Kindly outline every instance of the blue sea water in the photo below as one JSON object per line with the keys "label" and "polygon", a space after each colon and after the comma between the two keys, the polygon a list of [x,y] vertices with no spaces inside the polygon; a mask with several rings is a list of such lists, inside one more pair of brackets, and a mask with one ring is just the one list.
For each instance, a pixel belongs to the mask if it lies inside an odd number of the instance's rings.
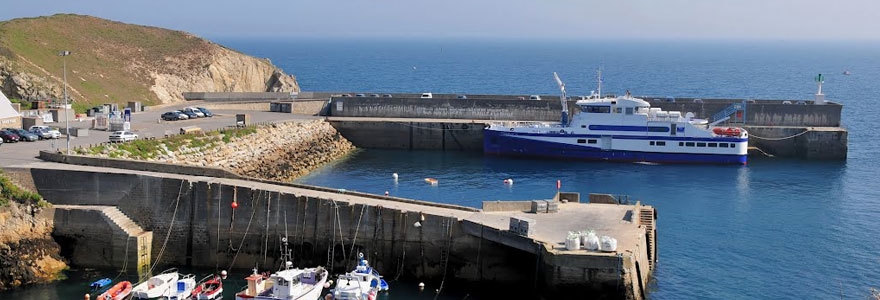
{"label": "blue sea water", "polygon": [[[551,198],[558,178],[566,191],[626,194],[657,207],[659,260],[649,296],[654,299],[792,299],[863,298],[880,285],[880,168],[880,135],[873,124],[880,115],[876,99],[880,93],[880,44],[851,42],[730,41],[724,42],[643,41],[409,40],[312,40],[276,41],[230,40],[220,42],[251,55],[267,57],[288,72],[296,75],[304,90],[330,91],[555,94],[557,90],[550,73],[558,71],[572,94],[587,94],[595,88],[595,68],[604,67],[605,91],[620,93],[629,88],[636,95],[778,99],[812,99],[816,87],[812,79],[818,73],[826,74],[825,91],[827,98],[844,104],[843,120],[849,131],[849,155],[846,161],[830,162],[783,159],[752,159],[748,166],[696,166],[552,161],[488,157],[480,153],[364,150],[302,178],[300,182],[374,193],[388,191],[396,196],[473,206],[485,200],[515,200]],[[425,177],[438,178],[441,184],[432,187],[422,182]],[[504,178],[516,179],[512,188],[501,183]],[[400,172],[401,179],[395,184],[389,175]]]}

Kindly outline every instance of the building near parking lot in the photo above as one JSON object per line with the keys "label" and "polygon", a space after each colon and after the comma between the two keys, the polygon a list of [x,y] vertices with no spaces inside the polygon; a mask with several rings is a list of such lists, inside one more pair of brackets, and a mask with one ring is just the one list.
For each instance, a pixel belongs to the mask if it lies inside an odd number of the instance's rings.
{"label": "building near parking lot", "polygon": [[0,128],[21,128],[21,114],[13,108],[10,100],[0,90]]}

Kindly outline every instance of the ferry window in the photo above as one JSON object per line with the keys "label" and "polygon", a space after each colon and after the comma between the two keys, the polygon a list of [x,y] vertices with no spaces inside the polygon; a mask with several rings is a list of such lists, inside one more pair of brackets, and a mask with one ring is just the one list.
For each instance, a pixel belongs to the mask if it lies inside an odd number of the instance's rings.
{"label": "ferry window", "polygon": [[586,128],[586,125],[581,125],[581,128]]}
{"label": "ferry window", "polygon": [[653,127],[648,127],[648,131],[651,132],[667,132],[670,130],[669,127],[655,126],[651,126]]}
{"label": "ferry window", "polygon": [[616,113],[620,114],[618,113],[622,113],[622,108],[618,107],[615,109]]}
{"label": "ferry window", "polygon": [[666,145],[665,141],[657,141],[656,144],[658,146],[664,146]]}
{"label": "ferry window", "polygon": [[708,145],[706,146],[711,147],[717,147],[717,143],[708,143]]}
{"label": "ferry window", "polygon": [[679,146],[684,146],[684,142],[679,142]]}
{"label": "ferry window", "polygon": [[633,108],[631,107],[626,107],[625,110],[625,114],[628,115],[632,115],[633,113]]}
{"label": "ferry window", "polygon": [[588,113],[610,113],[610,106],[583,106],[581,111]]}
{"label": "ferry window", "polygon": [[582,144],[586,143],[586,139],[579,139],[578,138],[577,143]]}
{"label": "ferry window", "polygon": [[719,143],[719,147],[724,148],[728,148],[728,144],[726,143]]}
{"label": "ferry window", "polygon": [[686,145],[688,147],[693,147],[695,146],[694,142],[687,142]]}
{"label": "ferry window", "polygon": [[696,146],[699,147],[706,147],[706,143],[697,143]]}
{"label": "ferry window", "polygon": [[649,145],[650,144],[652,147],[653,145],[654,147],[655,143],[654,141],[650,141]]}
{"label": "ferry window", "polygon": [[596,144],[597,142],[597,140],[593,139],[588,140],[588,143],[591,144]]}
{"label": "ferry window", "polygon": [[734,143],[730,143],[729,146],[731,148],[735,148],[736,146],[736,144]]}

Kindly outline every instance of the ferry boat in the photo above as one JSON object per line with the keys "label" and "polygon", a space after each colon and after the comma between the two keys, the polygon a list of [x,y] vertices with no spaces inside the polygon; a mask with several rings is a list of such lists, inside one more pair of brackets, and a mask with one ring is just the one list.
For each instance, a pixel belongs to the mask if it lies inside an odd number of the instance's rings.
{"label": "ferry boat", "polygon": [[379,273],[372,268],[364,257],[363,253],[358,253],[358,266],[352,271],[337,277],[336,286],[325,299],[345,300],[374,300],[380,291],[387,291],[389,286]]}
{"label": "ferry boat", "polygon": [[555,73],[553,74],[562,91],[562,115],[560,123],[535,122],[491,123],[484,131],[484,153],[502,155],[633,162],[713,164],[738,164],[743,165],[747,163],[748,132],[741,128],[715,127],[706,120],[694,118],[694,114],[675,111],[664,111],[659,108],[652,108],[647,101],[633,97],[628,93],[622,97],[601,97],[601,72],[599,93],[575,102],[580,111],[569,120],[564,85]]}

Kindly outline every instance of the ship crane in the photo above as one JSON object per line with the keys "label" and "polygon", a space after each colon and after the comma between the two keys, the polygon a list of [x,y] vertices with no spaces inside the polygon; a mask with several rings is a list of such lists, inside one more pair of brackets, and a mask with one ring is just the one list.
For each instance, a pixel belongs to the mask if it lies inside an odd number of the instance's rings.
{"label": "ship crane", "polygon": [[567,96],[565,88],[565,84],[561,80],[556,72],[553,72],[554,79],[555,79],[560,89],[561,93],[561,99],[560,97],[562,109],[561,114],[561,123],[564,127],[568,125],[568,110],[566,100],[567,100]]}

